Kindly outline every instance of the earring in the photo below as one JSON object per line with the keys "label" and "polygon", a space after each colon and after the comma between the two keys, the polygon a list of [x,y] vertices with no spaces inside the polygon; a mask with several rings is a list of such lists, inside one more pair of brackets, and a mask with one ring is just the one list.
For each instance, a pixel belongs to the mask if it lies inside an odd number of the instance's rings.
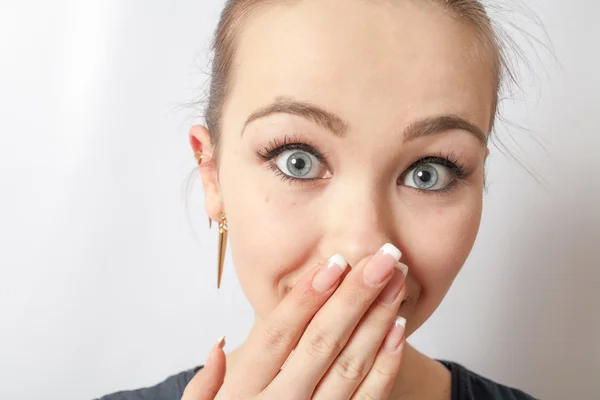
{"label": "earring", "polygon": [[194,154],[196,160],[198,164],[200,164],[202,160],[203,156],[202,152],[198,151],[197,150]]}
{"label": "earring", "polygon": [[[226,251],[228,232],[227,222],[225,213],[221,212],[219,215],[219,225],[218,248],[218,276],[217,287],[220,288],[222,276],[224,260]],[[198,164],[201,164],[203,157],[203,153],[197,150],[194,154],[196,160]],[[209,226],[209,230],[212,226],[212,219],[208,216]]]}
{"label": "earring", "polygon": [[226,250],[228,235],[228,229],[226,216],[223,212],[219,214],[220,221],[219,222],[218,250],[218,278],[217,287],[220,288],[224,261]]}

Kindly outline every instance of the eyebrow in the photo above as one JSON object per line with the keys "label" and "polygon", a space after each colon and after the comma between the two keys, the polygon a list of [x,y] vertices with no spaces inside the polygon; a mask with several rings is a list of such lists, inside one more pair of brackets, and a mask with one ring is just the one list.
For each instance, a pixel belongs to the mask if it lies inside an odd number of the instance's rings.
{"label": "eyebrow", "polygon": [[284,113],[296,115],[312,121],[331,132],[336,136],[341,137],[345,137],[348,129],[348,125],[344,120],[333,113],[310,103],[295,101],[286,97],[280,96],[271,104],[252,113],[245,122],[241,132],[243,133],[247,125],[253,121],[267,116],[271,114]]}
{"label": "eyebrow", "polygon": [[[349,124],[337,115],[311,103],[296,101],[286,97],[280,96],[272,103],[252,113],[245,122],[241,131],[243,133],[247,125],[256,120],[272,114],[283,113],[296,115],[312,121],[339,137],[345,137],[347,133]],[[487,134],[474,124],[463,118],[457,115],[450,114],[427,117],[413,122],[407,127],[403,129],[402,135],[404,143],[423,137],[437,134],[451,130],[462,130],[470,133],[478,139],[483,145],[487,145],[488,138]]]}
{"label": "eyebrow", "polygon": [[485,146],[487,146],[488,139],[488,135],[482,130],[474,124],[470,122],[466,119],[456,115],[439,115],[425,118],[414,122],[404,129],[403,136],[403,141],[409,141],[417,139],[421,137],[432,135],[452,130],[462,130],[470,133],[474,136]]}

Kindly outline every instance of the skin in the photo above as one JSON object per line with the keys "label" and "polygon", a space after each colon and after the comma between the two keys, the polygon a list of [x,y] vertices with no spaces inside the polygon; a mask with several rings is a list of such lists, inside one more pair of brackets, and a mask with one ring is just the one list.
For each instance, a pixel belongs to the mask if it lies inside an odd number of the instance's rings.
{"label": "skin", "polygon": [[[396,1],[305,0],[293,5],[271,5],[263,7],[246,22],[238,38],[233,84],[223,110],[218,158],[214,153],[207,129],[197,125],[189,131],[192,148],[205,154],[201,170],[207,214],[216,222],[221,211],[227,214],[230,247],[239,281],[257,316],[251,336],[261,327],[285,297],[309,271],[338,252],[355,268],[375,253],[385,243],[392,243],[402,251],[402,262],[411,268],[404,284],[403,302],[397,313],[407,319],[407,337],[426,321],[441,302],[472,249],[480,224],[487,137],[493,116],[495,89],[492,63],[474,30],[428,2]],[[401,368],[389,398],[449,398],[449,375],[443,367],[406,344]],[[265,152],[273,142],[280,143],[284,141],[310,144],[324,156],[327,166],[315,167],[321,179],[299,182],[282,180],[256,152]],[[409,186],[405,179],[412,164],[423,157],[449,157],[466,172],[447,192],[422,191]],[[278,100],[307,103],[333,113],[341,120],[334,128],[345,127],[345,135],[336,135],[327,127],[301,115],[286,112],[269,114],[244,125],[251,115]],[[465,129],[453,128],[410,139],[404,134],[415,121],[449,114],[463,119],[484,134],[482,138]],[[245,344],[227,356],[227,369],[235,368],[249,344]]]}

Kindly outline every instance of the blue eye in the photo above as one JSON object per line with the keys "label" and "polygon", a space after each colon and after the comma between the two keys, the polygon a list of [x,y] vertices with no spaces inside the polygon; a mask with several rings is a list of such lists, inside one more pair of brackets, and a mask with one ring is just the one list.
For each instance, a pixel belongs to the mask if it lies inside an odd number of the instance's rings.
{"label": "blue eye", "polygon": [[320,161],[313,155],[305,151],[293,149],[295,150],[286,150],[276,157],[275,162],[276,167],[284,174],[292,178],[301,179],[315,179],[320,178],[323,174],[324,167]]}
{"label": "blue eye", "polygon": [[453,183],[456,177],[447,167],[435,162],[428,162],[416,166],[407,172],[404,177],[403,184],[405,186],[427,191],[440,191],[445,189]]}

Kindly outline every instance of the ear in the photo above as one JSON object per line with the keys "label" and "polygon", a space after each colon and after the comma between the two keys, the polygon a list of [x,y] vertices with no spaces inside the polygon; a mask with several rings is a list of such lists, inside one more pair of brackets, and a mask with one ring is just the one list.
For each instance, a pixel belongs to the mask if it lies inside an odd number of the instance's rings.
{"label": "ear", "polygon": [[223,210],[223,206],[218,181],[217,168],[213,154],[213,147],[208,129],[200,125],[195,125],[190,128],[189,136],[190,144],[194,153],[198,152],[202,152],[202,159],[199,165],[200,174],[205,195],[205,209],[209,217],[215,221],[219,221],[219,215]]}

